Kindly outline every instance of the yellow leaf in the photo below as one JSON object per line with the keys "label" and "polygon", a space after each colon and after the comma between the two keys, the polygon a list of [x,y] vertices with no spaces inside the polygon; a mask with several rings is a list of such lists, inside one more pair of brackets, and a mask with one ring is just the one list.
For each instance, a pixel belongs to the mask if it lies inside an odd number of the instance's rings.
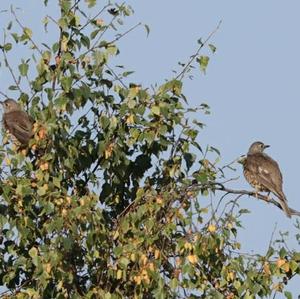
{"label": "yellow leaf", "polygon": [[178,258],[180,257],[176,258],[176,265],[179,266],[183,263],[182,262],[180,258]]}
{"label": "yellow leaf", "polygon": [[8,137],[6,136],[4,136],[2,142],[4,145],[8,143],[9,141],[8,142]]}
{"label": "yellow leaf", "polygon": [[268,262],[265,262],[263,266],[263,270],[266,275],[271,275],[270,267]]}
{"label": "yellow leaf", "polygon": [[234,293],[231,293],[227,295],[226,298],[227,299],[234,299],[235,297]]}
{"label": "yellow leaf", "polygon": [[10,159],[6,157],[5,160],[5,161],[8,166],[11,165],[11,160]]}
{"label": "yellow leaf", "polygon": [[65,36],[64,35],[61,41],[61,49],[64,53],[65,52],[68,50],[67,44],[68,42],[68,38]]}
{"label": "yellow leaf", "polygon": [[285,259],[281,259],[279,258],[276,263],[277,267],[280,268],[286,263],[286,260]]}
{"label": "yellow leaf", "polygon": [[117,272],[117,278],[119,281],[122,277],[122,270],[119,269]]}
{"label": "yellow leaf", "polygon": [[160,256],[160,252],[157,248],[154,253],[155,260],[156,258],[157,260]]}
{"label": "yellow leaf", "polygon": [[117,231],[116,231],[113,237],[113,240],[116,240],[119,236],[119,232]]}
{"label": "yellow leaf", "polygon": [[39,139],[45,139],[46,135],[46,129],[42,127],[38,132],[38,135]]}
{"label": "yellow leaf", "polygon": [[216,232],[216,228],[217,229],[215,225],[211,224],[208,226],[208,230],[211,234],[212,233]]}
{"label": "yellow leaf", "polygon": [[135,262],[136,258],[136,256],[133,252],[130,256],[130,260],[134,262]]}
{"label": "yellow leaf", "polygon": [[33,132],[35,133],[37,130],[39,125],[37,124],[39,123],[34,123],[33,126]]}
{"label": "yellow leaf", "polygon": [[228,229],[232,229],[233,226],[232,223],[227,223],[227,227]]}
{"label": "yellow leaf", "polygon": [[188,242],[187,241],[184,245],[184,248],[190,250],[194,249],[193,248],[192,244]]}
{"label": "yellow leaf", "polygon": [[96,18],[96,24],[99,26],[103,26],[105,23],[103,19],[98,18],[97,20]]}
{"label": "yellow leaf", "polygon": [[188,261],[192,264],[196,264],[198,261],[198,257],[195,255],[188,255],[187,257]]}
{"label": "yellow leaf", "polygon": [[143,280],[147,285],[148,283],[149,285],[150,281],[148,274],[146,270],[143,270],[141,275]]}
{"label": "yellow leaf", "polygon": [[194,196],[194,192],[190,191],[188,191],[187,194],[188,197],[190,197]]}
{"label": "yellow leaf", "polygon": [[284,264],[284,266],[283,264],[281,268],[286,272],[286,273],[290,271],[290,266],[288,262]]}
{"label": "yellow leaf", "polygon": [[114,145],[112,142],[106,149],[104,155],[106,160],[107,159],[110,157],[111,157],[113,151]]}
{"label": "yellow leaf", "polygon": [[145,266],[147,263],[148,259],[146,255],[144,254],[143,254],[140,259],[141,264]]}
{"label": "yellow leaf", "polygon": [[153,263],[149,263],[148,266],[149,270],[154,271],[155,267],[154,269],[154,264]]}
{"label": "yellow leaf", "polygon": [[235,242],[237,243],[234,243],[234,245],[236,249],[240,249],[241,248],[241,244],[239,242]]}
{"label": "yellow leaf", "polygon": [[159,196],[156,198],[156,202],[161,205],[163,202],[163,200],[161,196]]}
{"label": "yellow leaf", "polygon": [[67,196],[66,199],[67,202],[70,206],[71,202],[71,197]]}
{"label": "yellow leaf", "polygon": [[282,283],[277,283],[273,285],[272,288],[274,290],[281,292],[283,290],[283,286]]}
{"label": "yellow leaf", "polygon": [[45,271],[49,274],[50,274],[52,267],[50,263],[46,263],[48,264],[45,264]]}
{"label": "yellow leaf", "polygon": [[126,122],[126,124],[134,124],[135,123],[134,120],[134,116],[135,115],[131,114],[127,117]]}
{"label": "yellow leaf", "polygon": [[233,281],[235,278],[235,273],[231,271],[229,273],[228,271],[227,277],[227,281]]}
{"label": "yellow leaf", "polygon": [[41,164],[40,167],[41,170],[44,171],[49,169],[49,165],[48,162],[45,162]]}
{"label": "yellow leaf", "polygon": [[141,283],[142,278],[141,277],[140,275],[136,275],[138,276],[134,276],[134,280],[137,285],[140,285]]}

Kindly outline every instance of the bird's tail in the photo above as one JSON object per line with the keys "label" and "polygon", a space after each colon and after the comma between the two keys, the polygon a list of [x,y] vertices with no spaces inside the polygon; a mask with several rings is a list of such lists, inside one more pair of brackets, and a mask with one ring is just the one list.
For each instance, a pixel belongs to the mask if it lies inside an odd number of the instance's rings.
{"label": "bird's tail", "polygon": [[285,213],[288,218],[291,218],[292,215],[291,214],[290,208],[288,207],[287,200],[285,196],[282,191],[282,193],[278,194],[279,203],[282,208],[282,209]]}

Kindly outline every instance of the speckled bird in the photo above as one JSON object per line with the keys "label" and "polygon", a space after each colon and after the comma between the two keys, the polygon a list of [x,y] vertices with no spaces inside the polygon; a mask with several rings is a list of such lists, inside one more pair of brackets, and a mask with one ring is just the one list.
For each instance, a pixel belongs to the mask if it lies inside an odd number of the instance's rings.
{"label": "speckled bird", "polygon": [[29,115],[21,109],[20,105],[16,101],[12,99],[7,99],[1,103],[4,109],[3,118],[3,123],[4,127],[10,134],[14,136],[21,145],[24,146],[28,145],[29,141],[33,135],[33,121]]}
{"label": "speckled bird", "polygon": [[289,208],[287,204],[287,200],[282,187],[283,183],[282,176],[278,163],[265,153],[264,154],[264,150],[270,146],[266,145],[262,142],[258,141],[253,143],[250,147],[245,160],[243,163],[244,169],[244,174],[245,178],[250,185],[255,188],[257,192],[270,192],[274,194],[278,199],[281,206],[287,217],[291,218],[291,213]]}

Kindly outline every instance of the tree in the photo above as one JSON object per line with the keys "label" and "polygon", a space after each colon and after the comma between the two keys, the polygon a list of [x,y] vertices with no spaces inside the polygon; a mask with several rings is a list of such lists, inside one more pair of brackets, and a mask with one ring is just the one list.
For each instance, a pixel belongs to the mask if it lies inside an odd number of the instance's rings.
{"label": "tree", "polygon": [[[191,72],[193,63],[197,63],[204,72],[210,59],[200,52],[207,45],[213,53],[216,47],[208,43],[215,30],[203,41],[199,40],[199,49],[175,76],[156,88],[151,89],[129,81],[130,72],[120,66],[112,66],[113,58],[119,54],[118,42],[142,23],[122,32],[122,24],[133,12],[127,4],[108,3],[96,11],[98,1],[61,0],[57,3],[60,13],[59,17],[47,16],[44,20],[46,39],[49,26],[58,32],[58,40],[53,44],[43,41],[37,42],[30,28],[24,25],[12,7],[11,12],[13,19],[7,27],[4,41],[1,46],[4,65],[10,73],[14,82],[9,88],[35,121],[35,135],[26,151],[8,143],[1,147],[1,161],[4,165],[0,180],[1,204],[0,226],[2,233],[0,249],[1,266],[0,279],[6,289],[1,296],[9,298],[243,298],[267,297],[276,292],[281,292],[290,279],[299,273],[300,252],[287,250],[283,239],[276,247],[271,241],[266,256],[242,254],[236,237],[241,224],[240,216],[249,212],[238,208],[237,199],[244,194],[255,196],[253,192],[227,189],[223,170],[233,165],[220,166],[219,151],[213,147],[203,148],[197,137],[204,125],[199,119],[200,112],[210,113],[206,103],[191,109],[182,91],[185,75]],[[31,55],[22,59],[17,70],[10,63],[10,56],[16,46],[26,48]],[[216,208],[207,207],[203,199],[210,194],[219,203]],[[233,198],[222,204],[228,194],[238,194]],[[286,298],[292,298],[287,291]]]}

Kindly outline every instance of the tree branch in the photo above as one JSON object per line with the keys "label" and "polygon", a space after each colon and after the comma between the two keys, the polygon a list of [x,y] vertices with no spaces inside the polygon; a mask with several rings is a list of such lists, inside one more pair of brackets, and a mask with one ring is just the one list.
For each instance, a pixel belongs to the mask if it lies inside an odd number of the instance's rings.
{"label": "tree branch", "polygon": [[[225,192],[228,194],[233,194],[246,195],[254,197],[257,199],[260,199],[268,203],[271,203],[276,206],[280,209],[282,210],[282,208],[280,204],[276,201],[268,196],[263,195],[259,193],[253,192],[255,191],[240,190],[236,190],[227,188],[223,185],[219,183],[215,183],[216,187],[213,189],[216,190]],[[294,209],[290,208],[289,208],[292,215],[300,216],[300,212]]]}

